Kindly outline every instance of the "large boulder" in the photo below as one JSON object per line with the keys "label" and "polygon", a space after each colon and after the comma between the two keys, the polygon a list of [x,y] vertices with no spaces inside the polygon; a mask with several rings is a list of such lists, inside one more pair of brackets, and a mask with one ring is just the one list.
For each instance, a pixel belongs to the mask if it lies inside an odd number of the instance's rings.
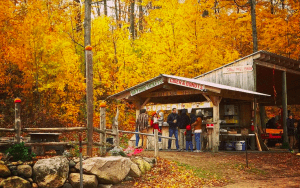
{"label": "large boulder", "polygon": [[69,169],[69,162],[67,158],[63,156],[58,156],[56,157],[51,158],[47,159],[44,159],[37,161],[33,167],[33,176],[35,180],[39,187],[44,188],[57,188],[63,186],[68,177]]}
{"label": "large boulder", "polygon": [[23,176],[27,178],[30,178],[32,175],[32,167],[28,165],[21,165],[17,166],[17,169],[18,175]]}
{"label": "large boulder", "polygon": [[132,177],[140,177],[141,175],[141,171],[138,166],[138,165],[132,162],[129,173],[128,175]]}
{"label": "large boulder", "polygon": [[145,172],[150,170],[151,169],[151,165],[147,162],[141,158],[135,158],[137,159],[133,159],[133,162],[137,164],[139,168],[143,175],[144,173],[145,175]]}
{"label": "large boulder", "polygon": [[2,164],[0,164],[0,177],[6,177],[11,175],[11,172],[6,165]]}
{"label": "large boulder", "polygon": [[[94,175],[89,175],[83,174],[83,187],[92,188],[97,188],[98,182],[97,177]],[[69,176],[69,181],[73,187],[74,188],[80,188],[80,174],[78,173],[71,173]]]}
{"label": "large boulder", "polygon": [[30,182],[24,179],[17,176],[13,176],[11,177],[10,177],[6,179],[1,182],[0,187],[7,188],[31,188],[31,186]]}
{"label": "large boulder", "polygon": [[[129,173],[130,169],[132,163],[129,158],[127,158],[119,156],[112,156],[108,157],[97,157],[86,159],[83,163],[83,171],[88,174],[93,174],[97,176],[99,183],[108,184],[114,184],[118,183],[124,179],[127,175]],[[79,163],[74,167],[77,169],[81,168]]]}

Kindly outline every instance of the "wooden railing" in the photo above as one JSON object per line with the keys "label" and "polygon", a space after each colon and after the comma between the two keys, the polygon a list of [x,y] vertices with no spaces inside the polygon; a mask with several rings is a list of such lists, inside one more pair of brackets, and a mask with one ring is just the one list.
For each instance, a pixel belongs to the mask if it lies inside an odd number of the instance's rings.
{"label": "wooden railing", "polygon": [[[136,134],[150,136],[154,136],[154,156],[157,157],[159,149],[158,142],[158,137],[162,138],[175,140],[175,138],[167,137],[159,135],[157,129],[154,130],[154,134],[135,132],[130,131],[118,130],[118,121],[119,111],[118,109],[112,125],[112,129],[106,129],[106,106],[100,107],[100,128],[93,127],[92,132],[99,133],[100,138],[100,142],[95,142],[88,136],[88,142],[82,142],[83,145],[91,145],[100,147],[100,155],[104,155],[106,152],[106,135],[110,135],[114,137],[113,142],[113,146],[119,147],[119,132],[125,133]],[[15,132],[15,141],[12,141],[4,143],[0,143],[0,146],[12,144],[16,143],[20,143],[21,139],[21,132],[49,132],[53,131],[57,132],[78,131],[88,131],[88,127],[71,127],[49,128],[25,128],[21,129],[20,113],[20,103],[15,103],[15,128],[0,128],[0,132]],[[79,142],[76,142],[26,142],[24,146],[56,146],[74,144],[79,144]],[[87,151],[88,153],[93,151]]]}

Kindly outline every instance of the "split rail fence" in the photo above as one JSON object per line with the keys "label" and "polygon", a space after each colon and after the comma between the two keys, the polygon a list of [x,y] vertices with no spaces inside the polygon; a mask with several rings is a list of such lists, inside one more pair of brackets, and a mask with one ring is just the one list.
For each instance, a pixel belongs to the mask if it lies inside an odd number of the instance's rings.
{"label": "split rail fence", "polygon": [[[150,136],[154,136],[154,156],[157,157],[158,155],[159,148],[158,141],[158,137],[168,139],[175,140],[175,138],[167,137],[159,135],[157,129],[154,130],[154,134],[135,132],[130,131],[118,130],[118,121],[119,111],[117,108],[117,113],[115,117],[112,125],[112,129],[106,129],[106,106],[100,107],[100,128],[92,127],[73,127],[51,128],[21,128],[20,110],[21,110],[20,106],[20,102],[15,102],[15,128],[0,128],[0,132],[15,132],[15,140],[11,142],[5,142],[0,143],[0,146],[13,144],[21,142],[21,132],[27,132],[25,133],[36,132],[51,132],[55,131],[57,132],[86,131],[89,133],[89,129],[93,129],[90,131],[92,134],[87,134],[87,141],[83,142],[82,141],[82,145],[87,145],[87,155],[92,157],[92,146],[100,146],[100,155],[104,155],[106,152],[106,135],[110,135],[113,136],[113,146],[119,147],[119,132]],[[72,141],[74,142],[27,142],[23,144],[26,146],[57,146],[75,144],[79,144],[79,142]],[[100,134],[100,142],[93,142],[93,131]]]}

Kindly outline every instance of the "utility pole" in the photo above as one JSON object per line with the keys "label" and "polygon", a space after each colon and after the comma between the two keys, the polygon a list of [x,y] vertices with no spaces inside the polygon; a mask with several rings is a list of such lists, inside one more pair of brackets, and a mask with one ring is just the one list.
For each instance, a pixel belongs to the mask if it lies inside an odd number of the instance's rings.
{"label": "utility pole", "polygon": [[92,139],[93,129],[93,58],[92,60],[93,55],[90,47],[90,50],[86,47],[91,45],[91,4],[92,0],[85,0],[85,9],[84,30],[84,37],[85,53],[86,73],[86,93],[87,113],[87,136],[88,140],[87,149],[87,154],[88,156],[92,156],[92,149],[93,143]]}

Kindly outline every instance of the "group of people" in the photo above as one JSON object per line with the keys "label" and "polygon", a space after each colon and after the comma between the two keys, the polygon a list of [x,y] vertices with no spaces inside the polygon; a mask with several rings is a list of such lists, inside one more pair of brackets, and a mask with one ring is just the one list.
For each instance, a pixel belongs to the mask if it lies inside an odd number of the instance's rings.
{"label": "group of people", "polygon": [[[167,120],[168,125],[169,123],[169,137],[175,136],[176,142],[175,140],[177,151],[181,151],[184,150],[184,136],[186,143],[186,150],[193,150],[192,135],[193,137],[192,129],[194,129],[195,138],[196,144],[196,148],[195,152],[201,152],[201,135],[203,127],[202,126],[202,122],[203,116],[201,112],[197,113],[197,115],[191,114],[189,118],[186,108],[185,110],[184,108],[179,116],[176,108],[172,108],[172,113],[168,115]],[[147,114],[145,109],[142,109],[139,114],[136,123],[136,132],[141,132],[143,133],[148,132],[149,126],[148,120],[149,118]],[[164,120],[164,115],[162,111],[158,111],[153,114],[150,121],[150,125],[152,126],[154,132],[154,129],[158,129],[160,136],[162,132],[162,127]],[[142,148],[146,148],[146,136],[139,136],[139,134],[136,134],[136,147],[140,146],[139,145],[140,138],[142,138]],[[168,141],[168,150],[171,150],[171,145],[172,141],[170,138]],[[159,142],[161,142],[161,138],[159,136]],[[179,141],[178,138],[178,133],[179,135]]]}

